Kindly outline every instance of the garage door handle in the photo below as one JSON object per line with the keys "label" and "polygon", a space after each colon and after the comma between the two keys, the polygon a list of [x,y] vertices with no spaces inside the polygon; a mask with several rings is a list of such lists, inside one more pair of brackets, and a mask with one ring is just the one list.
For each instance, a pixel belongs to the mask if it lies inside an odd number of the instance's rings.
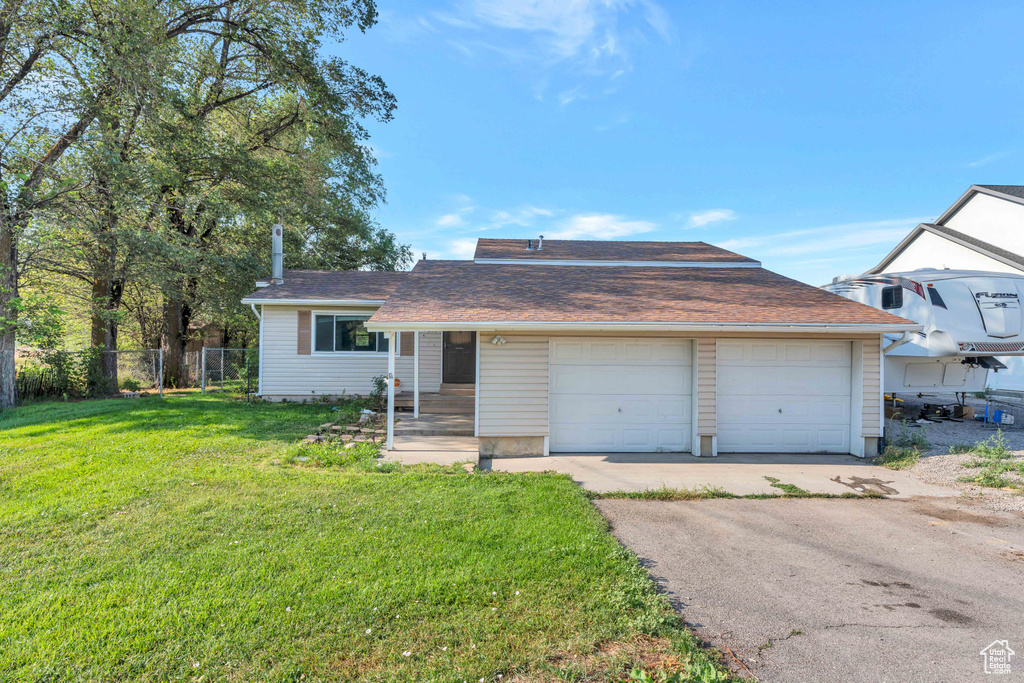
{"label": "garage door handle", "polygon": [[783,412],[781,408],[780,409],[779,407],[778,412],[781,414]]}
{"label": "garage door handle", "polygon": [[620,408],[618,408],[618,412],[621,413],[622,411],[622,409]]}

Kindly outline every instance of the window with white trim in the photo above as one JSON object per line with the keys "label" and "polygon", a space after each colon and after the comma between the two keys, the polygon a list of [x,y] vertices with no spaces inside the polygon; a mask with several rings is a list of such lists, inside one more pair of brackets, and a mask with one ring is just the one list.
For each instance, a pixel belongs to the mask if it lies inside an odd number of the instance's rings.
{"label": "window with white trim", "polygon": [[316,314],[313,327],[313,350],[318,353],[341,352],[373,352],[388,353],[388,334],[379,332],[375,333],[368,332],[365,327],[366,316]]}

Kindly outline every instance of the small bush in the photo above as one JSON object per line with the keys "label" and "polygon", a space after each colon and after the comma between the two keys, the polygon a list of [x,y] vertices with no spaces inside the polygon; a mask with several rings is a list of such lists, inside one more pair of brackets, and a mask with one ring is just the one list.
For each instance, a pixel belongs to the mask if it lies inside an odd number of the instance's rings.
{"label": "small bush", "polygon": [[904,447],[888,445],[883,453],[874,460],[875,464],[880,465],[889,469],[898,470],[906,469],[914,466],[920,459],[920,451],[914,447]]}
{"label": "small bush", "polygon": [[373,410],[379,412],[383,411],[387,409],[387,401],[388,381],[386,376],[380,375],[372,379],[373,388],[369,396],[372,411]]}
{"label": "small bush", "polygon": [[948,451],[949,454],[959,454],[972,453],[976,449],[974,445],[962,442],[958,442],[950,445]]}
{"label": "small bush", "polygon": [[121,388],[126,391],[133,392],[138,392],[141,388],[141,384],[136,380],[131,378],[127,378],[121,381]]}
{"label": "small bush", "polygon": [[907,422],[903,420],[898,421],[894,420],[890,420],[888,429],[886,431],[886,440],[888,445],[898,448],[914,448],[920,451],[928,450],[930,446],[923,429],[910,427]]}
{"label": "small bush", "polygon": [[987,440],[976,445],[973,452],[980,457],[992,460],[1004,460],[1012,457],[1001,428]]}

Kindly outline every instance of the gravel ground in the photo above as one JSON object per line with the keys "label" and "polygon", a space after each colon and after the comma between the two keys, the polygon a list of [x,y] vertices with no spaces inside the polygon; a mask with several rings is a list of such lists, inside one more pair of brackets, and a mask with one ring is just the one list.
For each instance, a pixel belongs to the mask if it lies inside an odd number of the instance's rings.
{"label": "gravel ground", "polygon": [[[976,444],[992,437],[996,430],[985,426],[981,421],[966,421],[960,422],[931,422],[911,428],[922,429],[931,446],[923,455],[919,463],[909,470],[929,483],[952,486],[960,490],[964,497],[971,499],[989,509],[1003,511],[1024,511],[1024,495],[1018,492],[983,487],[959,481],[962,477],[981,470],[964,468],[963,464],[975,458],[970,454],[948,454],[949,447],[954,444]],[[1024,461],[1024,405],[1012,400],[1001,400],[992,404],[995,408],[1009,412],[1015,416],[1015,425],[1003,427],[1002,431],[1009,448],[1018,460]],[[904,399],[903,408],[908,417],[916,416],[925,403],[945,403],[948,399],[937,397],[918,397],[899,396]],[[968,398],[966,404],[974,407],[977,414],[983,414],[986,403],[984,399]]]}

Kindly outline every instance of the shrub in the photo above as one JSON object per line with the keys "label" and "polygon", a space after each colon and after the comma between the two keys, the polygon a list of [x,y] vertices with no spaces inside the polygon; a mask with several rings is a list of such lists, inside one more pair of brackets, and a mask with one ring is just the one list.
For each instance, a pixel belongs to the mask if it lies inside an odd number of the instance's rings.
{"label": "shrub", "polygon": [[906,469],[915,465],[920,460],[920,451],[915,447],[904,447],[888,445],[882,454],[875,458],[875,463],[889,469],[898,470]]}
{"label": "shrub", "polygon": [[123,390],[131,392],[138,392],[141,388],[141,384],[136,380],[131,378],[127,378],[121,381],[121,386]]}
{"label": "shrub", "polygon": [[1004,432],[1000,429],[986,441],[978,443],[973,449],[974,453],[980,457],[993,460],[1004,460],[1012,457],[1005,439]]}
{"label": "shrub", "polygon": [[975,446],[964,442],[957,442],[949,446],[948,453],[951,454],[961,454],[970,453],[974,451]]}
{"label": "shrub", "polygon": [[914,448],[918,450],[926,450],[930,448],[930,444],[927,439],[923,430],[919,428],[912,428],[903,420],[897,421],[893,419],[889,424],[886,435],[886,440],[888,445],[898,448]]}
{"label": "shrub", "polygon": [[373,388],[369,396],[371,409],[379,412],[387,409],[387,399],[388,381],[386,376],[380,375],[372,379]]}

